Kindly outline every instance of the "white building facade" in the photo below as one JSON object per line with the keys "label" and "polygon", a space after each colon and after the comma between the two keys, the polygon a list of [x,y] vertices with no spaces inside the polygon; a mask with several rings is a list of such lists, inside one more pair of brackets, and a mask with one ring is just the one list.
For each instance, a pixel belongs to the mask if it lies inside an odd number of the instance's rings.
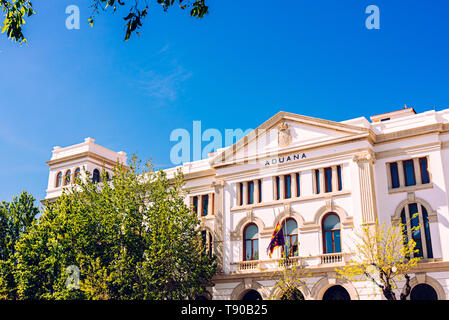
{"label": "white building facade", "polygon": [[[306,265],[307,276],[298,290],[305,299],[383,299],[383,295],[370,280],[349,282],[336,277],[335,268],[347,264],[354,250],[355,231],[364,224],[401,221],[411,218],[411,212],[418,212],[419,232],[408,233],[416,242],[423,258],[411,274],[412,298],[424,297],[446,300],[449,296],[449,240],[449,200],[447,191],[449,180],[449,109],[416,114],[412,107],[371,117],[369,121],[363,117],[341,122],[318,119],[281,111],[232,146],[213,152],[208,158],[166,170],[169,176],[182,169],[189,194],[186,201],[198,214],[207,244],[218,258],[219,269],[207,299],[267,299],[278,295],[274,289],[275,273],[281,270],[280,248],[276,249],[271,258],[267,251],[271,236],[277,224],[284,225],[290,260]],[[50,169],[46,200],[53,200],[71,180],[80,167],[92,172],[104,168],[110,172],[116,162],[126,163],[126,153],[109,150],[96,144],[93,139],[87,138],[83,144],[62,148],[56,146],[49,162]],[[398,283],[397,295],[402,291],[404,283]]]}

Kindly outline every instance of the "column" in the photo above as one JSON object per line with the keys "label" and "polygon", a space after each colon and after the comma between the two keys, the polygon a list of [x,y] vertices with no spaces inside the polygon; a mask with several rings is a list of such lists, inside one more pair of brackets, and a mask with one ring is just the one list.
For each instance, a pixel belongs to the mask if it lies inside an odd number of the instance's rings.
{"label": "column", "polygon": [[202,197],[204,196],[201,195],[196,196],[198,197],[198,211],[197,213],[200,218],[202,216],[203,206],[203,201]]}
{"label": "column", "polygon": [[243,205],[247,205],[248,203],[248,182],[246,181],[244,182],[243,183]]}
{"label": "column", "polygon": [[414,158],[413,161],[414,169],[415,179],[416,185],[421,185],[422,183],[422,179],[420,169],[419,159],[418,158]]}
{"label": "column", "polygon": [[397,163],[398,171],[399,181],[399,185],[400,187],[404,187],[405,185],[405,179],[404,174],[403,163],[402,161],[398,161]]}
{"label": "column", "polygon": [[332,166],[332,192],[334,192],[338,191],[338,177],[337,166]]}
{"label": "column", "polygon": [[260,192],[259,185],[259,180],[254,180],[254,203],[259,203],[259,196]]}
{"label": "column", "polygon": [[297,189],[297,184],[296,173],[292,173],[291,176],[291,185],[292,183],[291,187],[292,197],[293,198],[297,197],[298,194]]}
{"label": "column", "polygon": [[279,182],[280,192],[280,199],[285,199],[285,180],[284,175],[282,175],[278,178],[280,178],[280,184]]}
{"label": "column", "polygon": [[213,214],[213,195],[214,195],[213,193],[209,193],[208,196],[208,210],[207,215],[210,216]]}
{"label": "column", "polygon": [[359,179],[359,183],[361,199],[361,206],[362,220],[364,224],[372,224],[376,222],[377,216],[377,209],[375,192],[374,183],[373,164],[374,160],[374,156],[369,152],[364,152],[366,153],[361,153],[354,156],[353,161],[357,163],[358,169]]}
{"label": "column", "polygon": [[215,193],[214,194],[214,202],[213,200],[214,207],[214,215],[215,217],[214,222],[213,241],[214,251],[217,257],[217,273],[222,273],[223,271],[224,255],[223,257],[224,249],[223,243],[224,239],[224,219],[223,215],[224,191],[224,180],[219,180],[213,183]]}
{"label": "column", "polygon": [[277,200],[277,191],[276,178],[274,175],[272,178],[273,194],[273,200]]}
{"label": "column", "polygon": [[324,168],[320,168],[319,171],[319,176],[320,190],[320,194],[325,193],[325,183]]}

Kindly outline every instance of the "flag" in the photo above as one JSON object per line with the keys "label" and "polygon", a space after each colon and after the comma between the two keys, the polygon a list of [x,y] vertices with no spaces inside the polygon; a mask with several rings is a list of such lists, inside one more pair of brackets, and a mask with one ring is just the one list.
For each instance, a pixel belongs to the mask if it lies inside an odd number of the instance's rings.
{"label": "flag", "polygon": [[267,251],[269,254],[270,258],[275,248],[279,246],[284,246],[285,244],[283,229],[283,227],[282,229],[279,222],[278,222],[275,228],[271,238],[269,246],[268,245]]}

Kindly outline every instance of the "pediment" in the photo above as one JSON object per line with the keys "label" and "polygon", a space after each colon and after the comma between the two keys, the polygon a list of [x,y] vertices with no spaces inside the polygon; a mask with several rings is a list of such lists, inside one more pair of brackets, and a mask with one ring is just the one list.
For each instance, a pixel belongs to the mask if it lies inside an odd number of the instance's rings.
{"label": "pediment", "polygon": [[366,128],[320,119],[284,112],[280,112],[274,116],[231,146],[225,149],[214,157],[211,162],[211,166],[221,166],[236,163],[245,163],[254,159],[259,159],[292,151],[297,151],[342,141],[356,139],[370,136],[371,132]]}

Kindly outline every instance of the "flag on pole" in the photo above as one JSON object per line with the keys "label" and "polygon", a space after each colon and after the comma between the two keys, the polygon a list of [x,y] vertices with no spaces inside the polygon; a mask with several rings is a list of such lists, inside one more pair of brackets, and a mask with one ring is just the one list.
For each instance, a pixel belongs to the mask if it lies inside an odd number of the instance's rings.
{"label": "flag on pole", "polygon": [[275,228],[271,238],[270,243],[267,249],[268,254],[269,252],[270,259],[271,257],[273,252],[275,248],[280,246],[281,247],[285,245],[285,242],[284,238],[283,227],[282,229],[279,222],[278,222]]}

